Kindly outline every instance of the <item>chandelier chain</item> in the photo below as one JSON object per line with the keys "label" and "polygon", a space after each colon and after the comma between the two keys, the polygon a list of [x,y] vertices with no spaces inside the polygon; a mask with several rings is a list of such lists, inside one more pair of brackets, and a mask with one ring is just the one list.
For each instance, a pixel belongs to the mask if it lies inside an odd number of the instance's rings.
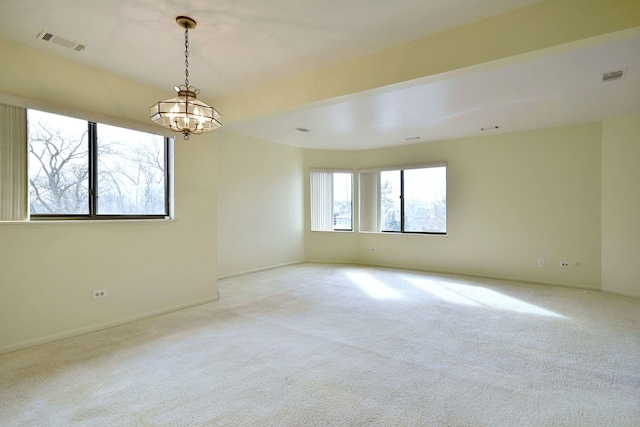
{"label": "chandelier chain", "polygon": [[185,26],[185,85],[188,89],[189,85],[189,64],[188,60],[189,54],[188,49],[189,45],[188,34],[188,26]]}

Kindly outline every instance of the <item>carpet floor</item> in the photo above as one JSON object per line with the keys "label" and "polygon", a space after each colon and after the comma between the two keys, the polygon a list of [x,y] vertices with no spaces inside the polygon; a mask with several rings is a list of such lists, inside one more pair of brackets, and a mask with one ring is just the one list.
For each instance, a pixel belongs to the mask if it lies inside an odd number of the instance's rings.
{"label": "carpet floor", "polygon": [[640,426],[640,300],[600,292],[495,280],[370,267],[302,264],[219,281],[219,301],[0,356],[0,425],[17,426],[329,426]]}

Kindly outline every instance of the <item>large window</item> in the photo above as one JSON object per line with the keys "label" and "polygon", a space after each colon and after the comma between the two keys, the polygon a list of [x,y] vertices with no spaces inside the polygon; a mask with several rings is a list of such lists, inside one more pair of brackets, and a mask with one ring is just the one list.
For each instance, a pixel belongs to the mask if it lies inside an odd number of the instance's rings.
{"label": "large window", "polygon": [[360,231],[412,233],[446,234],[446,213],[447,209],[446,198],[446,165],[433,165],[425,167],[386,170],[366,171],[360,172]]}
{"label": "large window", "polygon": [[154,218],[169,216],[168,185],[168,151],[169,141],[166,137],[81,120],[35,110],[27,110],[29,163],[28,178],[31,217],[36,219],[53,218]]}
{"label": "large window", "polygon": [[353,231],[353,217],[352,213],[353,207],[352,199],[353,189],[353,173],[349,172],[327,171],[311,171],[310,179],[311,187],[311,231]]}

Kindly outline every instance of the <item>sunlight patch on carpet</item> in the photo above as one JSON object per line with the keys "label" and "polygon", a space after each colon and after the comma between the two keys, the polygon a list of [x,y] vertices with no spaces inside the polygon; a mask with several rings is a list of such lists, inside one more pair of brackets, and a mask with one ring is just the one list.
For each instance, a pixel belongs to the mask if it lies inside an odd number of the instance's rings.
{"label": "sunlight patch on carpet", "polygon": [[494,309],[559,318],[564,318],[566,317],[538,306],[537,306],[483,287],[449,283],[426,279],[407,277],[406,280],[418,288],[431,294],[439,298],[444,301],[456,304],[472,306],[479,306]]}
{"label": "sunlight patch on carpet", "polygon": [[357,285],[372,298],[377,299],[390,299],[399,300],[404,298],[400,293],[388,286],[378,279],[367,273],[360,273],[350,272],[346,273],[347,277]]}

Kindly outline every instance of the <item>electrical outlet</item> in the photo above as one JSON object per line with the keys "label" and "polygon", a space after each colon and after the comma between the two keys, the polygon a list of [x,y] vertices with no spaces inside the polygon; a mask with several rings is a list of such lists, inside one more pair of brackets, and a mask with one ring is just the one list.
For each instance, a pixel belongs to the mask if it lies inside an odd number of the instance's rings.
{"label": "electrical outlet", "polygon": [[103,290],[94,290],[93,293],[93,297],[94,299],[103,298],[107,296],[107,290],[105,289],[101,289]]}
{"label": "electrical outlet", "polygon": [[560,267],[565,268],[567,268],[571,266],[572,265],[568,262],[560,262]]}
{"label": "electrical outlet", "polygon": [[546,264],[545,260],[543,259],[539,259],[538,261],[538,265],[540,268],[544,268]]}

